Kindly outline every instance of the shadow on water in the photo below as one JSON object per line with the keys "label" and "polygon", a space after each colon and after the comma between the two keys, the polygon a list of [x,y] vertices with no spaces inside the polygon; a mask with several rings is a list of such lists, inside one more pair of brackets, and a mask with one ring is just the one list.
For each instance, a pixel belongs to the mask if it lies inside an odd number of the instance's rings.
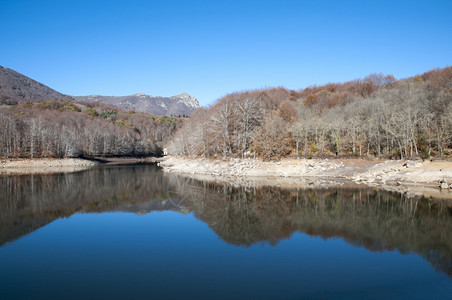
{"label": "shadow on water", "polygon": [[360,189],[335,188],[321,189],[286,189],[279,187],[246,188],[200,181],[162,172],[154,164],[141,166],[105,167],[74,173],[47,175],[5,176],[0,178],[0,246],[38,229],[59,218],[68,217],[77,212],[89,212],[93,213],[123,211],[144,214],[154,211],[170,210],[186,214],[191,212],[210,227],[222,240],[230,244],[247,247],[257,243],[267,243],[273,246],[283,239],[288,239],[296,232],[324,238],[339,237],[351,244],[374,251],[395,250],[405,253],[415,252],[428,261],[438,270],[452,275],[452,210],[448,202],[425,199],[410,199],[400,194],[364,188]]}

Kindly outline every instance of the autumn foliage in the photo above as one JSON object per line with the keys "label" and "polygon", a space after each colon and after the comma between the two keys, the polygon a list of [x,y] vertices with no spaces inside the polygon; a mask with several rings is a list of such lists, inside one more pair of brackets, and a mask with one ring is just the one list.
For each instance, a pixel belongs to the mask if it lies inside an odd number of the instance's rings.
{"label": "autumn foliage", "polygon": [[160,155],[164,145],[171,154],[208,157],[226,159],[230,157],[260,157],[267,160],[276,160],[286,156],[303,157],[327,156],[403,158],[410,157],[451,157],[452,147],[452,67],[447,67],[397,81],[392,75],[372,74],[362,79],[341,83],[331,83],[320,86],[313,86],[297,91],[277,87],[229,94],[223,97],[210,107],[199,109],[189,119],[161,116],[122,110],[114,106],[96,103],[71,102],[66,100],[46,101],[16,105],[3,105],[0,109],[0,157],[10,158],[21,157],[133,156]]}
{"label": "autumn foliage", "polygon": [[180,123],[177,118],[156,116],[142,113],[126,112],[114,106],[102,104],[75,102],[64,100],[50,100],[34,103],[28,103],[7,107],[0,108],[0,157],[9,158],[28,157],[32,158],[45,157],[67,157],[122,156],[143,156],[152,155],[157,156],[161,154],[161,142],[169,137]]}
{"label": "autumn foliage", "polygon": [[392,75],[372,74],[363,79],[340,83],[331,83],[321,86],[313,86],[297,91],[290,91],[283,88],[274,88],[234,93],[221,98],[210,109],[203,109],[186,121],[168,144],[171,154],[223,158],[238,156],[258,156],[269,160],[289,156],[348,156],[365,157],[372,156],[394,158],[444,156],[450,155],[452,144],[452,67],[434,70],[414,77],[397,81]]}

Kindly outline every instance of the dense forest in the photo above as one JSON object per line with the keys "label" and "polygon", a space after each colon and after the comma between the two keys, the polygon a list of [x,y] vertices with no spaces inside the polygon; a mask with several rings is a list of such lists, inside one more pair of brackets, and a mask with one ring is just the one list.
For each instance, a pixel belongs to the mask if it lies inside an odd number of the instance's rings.
{"label": "dense forest", "polygon": [[132,111],[126,111],[114,106],[100,103],[73,102],[66,100],[49,100],[33,103],[26,103],[17,105],[0,107],[0,157],[6,158],[73,157],[116,156],[158,156],[162,154],[161,145],[162,141],[166,140],[182,122],[182,118],[160,116]]}
{"label": "dense forest", "polygon": [[276,88],[248,91],[226,95],[209,108],[196,111],[192,116],[174,136],[168,146],[170,153],[180,155],[226,158],[231,157],[257,156],[267,160],[279,159],[286,156],[321,157],[327,156],[405,158],[421,157],[426,159],[432,156],[439,157],[449,156],[452,145],[452,66],[442,69],[433,70],[408,79],[396,80],[392,75],[372,74],[363,79],[343,83],[309,87],[298,91]]}

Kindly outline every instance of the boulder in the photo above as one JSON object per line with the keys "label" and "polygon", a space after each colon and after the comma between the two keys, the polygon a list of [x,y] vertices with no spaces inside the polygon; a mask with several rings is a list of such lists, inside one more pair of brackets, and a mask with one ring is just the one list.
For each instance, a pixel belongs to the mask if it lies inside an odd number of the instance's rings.
{"label": "boulder", "polygon": [[415,168],[422,167],[422,162],[410,161],[406,161],[403,165],[404,167],[409,168]]}
{"label": "boulder", "polygon": [[443,189],[449,189],[449,185],[447,183],[443,182],[442,184],[441,182],[440,188]]}

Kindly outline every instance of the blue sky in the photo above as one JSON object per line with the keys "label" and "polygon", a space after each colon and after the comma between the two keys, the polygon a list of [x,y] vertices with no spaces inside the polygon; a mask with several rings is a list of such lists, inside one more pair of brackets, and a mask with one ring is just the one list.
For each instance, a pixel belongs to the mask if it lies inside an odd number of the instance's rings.
{"label": "blue sky", "polygon": [[311,85],[346,81],[364,77],[371,73],[393,74],[397,78],[404,78],[436,68],[452,65],[452,1],[360,1],[253,1],[249,0],[233,1],[111,1],[52,1],[0,0],[0,65],[17,71],[64,93],[74,95],[127,95],[140,92],[152,95],[172,96],[186,91],[197,98],[204,106],[231,92],[276,86],[297,90]]}

